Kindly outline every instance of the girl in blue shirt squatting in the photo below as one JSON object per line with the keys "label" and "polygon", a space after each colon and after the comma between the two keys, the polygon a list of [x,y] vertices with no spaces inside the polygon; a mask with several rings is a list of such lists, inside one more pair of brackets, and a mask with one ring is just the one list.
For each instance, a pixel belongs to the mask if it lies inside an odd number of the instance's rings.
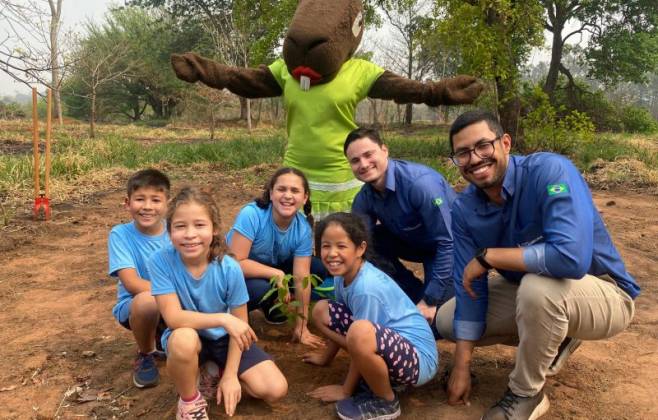
{"label": "girl in blue shirt squatting", "polygon": [[[296,318],[296,324],[293,330],[293,341],[313,346],[323,345],[322,340],[307,330],[308,313],[311,296],[311,285],[309,281],[304,288],[304,279],[312,273],[323,277],[327,274],[318,258],[312,257],[312,229],[313,219],[311,213],[310,191],[307,179],[302,172],[294,168],[284,167],[275,172],[266,185],[261,197],[243,207],[237,216],[233,226],[227,235],[227,242],[232,253],[238,261],[246,279],[249,296],[248,310],[262,309],[268,322],[273,323],[286,323],[286,317],[277,309],[271,310],[276,303],[277,293],[262,302],[263,297],[271,288],[269,279],[276,278],[280,288],[285,273],[292,273],[294,281],[294,297],[301,305],[296,308],[300,316]],[[290,303],[292,297],[288,292],[283,303]],[[299,212],[303,208],[306,218]]]}
{"label": "girl in blue shirt squatting", "polygon": [[268,355],[255,344],[257,337],[248,324],[247,306],[248,296],[243,275],[238,263],[226,253],[226,245],[220,233],[220,218],[218,208],[210,195],[197,189],[188,187],[183,189],[171,202],[167,216],[167,223],[172,245],[155,252],[147,264],[152,277],[151,289],[161,313],[169,328],[163,333],[162,344],[167,354],[167,368],[180,398],[178,402],[177,419],[207,419],[206,402],[198,390],[197,383],[200,362],[213,361],[223,370],[216,394],[218,404],[224,402],[226,414],[232,416],[241,397],[242,388],[252,396],[271,403],[287,395],[287,380]]}
{"label": "girl in blue shirt squatting", "polygon": [[318,365],[326,365],[333,359],[341,347],[348,352],[351,360],[346,380],[342,385],[322,386],[309,394],[324,401],[337,401],[336,410],[341,419],[392,419],[400,416],[400,406],[394,386],[403,385],[421,386],[433,378],[438,369],[438,354],[433,335],[427,322],[407,296],[391,278],[366,260],[367,240],[367,230],[363,220],[357,215],[345,213],[334,213],[321,221],[317,227],[315,237],[316,247],[327,270],[334,276],[335,300],[321,300],[313,308],[313,323],[330,341],[323,351],[316,350],[304,356],[304,361]]}

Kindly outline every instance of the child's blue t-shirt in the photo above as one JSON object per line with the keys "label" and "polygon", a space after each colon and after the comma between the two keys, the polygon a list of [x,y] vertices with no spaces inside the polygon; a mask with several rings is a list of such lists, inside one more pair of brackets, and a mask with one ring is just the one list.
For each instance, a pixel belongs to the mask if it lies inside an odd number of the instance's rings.
{"label": "child's blue t-shirt", "polygon": [[[170,244],[170,239],[166,229],[159,235],[151,236],[140,232],[133,222],[115,225],[110,232],[108,242],[109,276],[118,277],[119,270],[129,268],[135,269],[138,275],[145,280],[150,279],[147,269],[146,262],[154,252]],[[122,282],[118,279],[117,294],[117,302],[112,311],[115,318],[122,323],[127,320],[118,319],[125,305],[129,305],[133,296],[124,286]]]}
{"label": "child's blue t-shirt", "polygon": [[366,320],[393,330],[411,342],[418,354],[419,360],[419,378],[416,386],[423,385],[433,378],[438,368],[438,354],[436,344],[429,325],[409,298],[389,276],[367,261],[362,266],[354,280],[349,286],[345,287],[343,277],[339,276],[334,277],[336,301],[347,305],[352,314],[354,320]]}
{"label": "child's blue t-shirt", "polygon": [[[197,279],[190,274],[183,262],[178,251],[171,245],[154,253],[147,263],[152,283],[151,291],[153,296],[175,293],[179,299],[182,309],[192,311],[204,313],[228,313],[232,309],[247,303],[249,298],[243,274],[238,263],[229,256],[225,255],[219,263],[216,259],[209,264],[201,277]],[[200,335],[211,340],[219,339],[227,334],[223,327],[215,327],[207,329],[198,330]],[[165,349],[171,331],[168,329],[163,333],[162,344]]]}
{"label": "child's blue t-shirt", "polygon": [[312,255],[312,235],[311,228],[303,215],[297,212],[287,229],[282,230],[275,224],[272,214],[272,205],[270,204],[267,209],[260,209],[254,201],[243,207],[237,216],[234,225],[228,233],[226,239],[228,244],[230,245],[234,232],[238,232],[253,242],[248,257],[250,259],[269,266],[278,266],[295,257],[307,257]]}

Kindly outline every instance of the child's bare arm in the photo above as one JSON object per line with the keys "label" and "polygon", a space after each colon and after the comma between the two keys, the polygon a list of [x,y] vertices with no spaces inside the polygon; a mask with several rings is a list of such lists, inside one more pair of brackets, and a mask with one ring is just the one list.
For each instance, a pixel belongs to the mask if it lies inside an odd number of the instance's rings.
{"label": "child's bare arm", "polygon": [[173,329],[186,327],[196,329],[203,329],[221,327],[225,329],[231,338],[235,339],[241,350],[248,348],[252,342],[257,341],[257,336],[247,322],[228,313],[204,313],[186,310],[181,307],[179,299],[175,293],[159,295],[155,297],[160,311],[165,321],[169,327]]}
{"label": "child's bare arm", "polygon": [[235,230],[231,239],[230,250],[240,265],[245,278],[264,278],[268,279],[272,277],[276,277],[282,279],[285,274],[282,270],[255,261],[248,258],[251,247],[253,242]]}
{"label": "child's bare arm", "polygon": [[[241,349],[239,345],[232,336],[229,340],[229,348],[224,373],[220,381],[217,396],[218,405],[223,400],[226,414],[230,416],[234,415],[235,409],[241,398],[241,386],[238,379],[238,369],[243,350]],[[246,322],[248,318],[246,305],[242,305],[231,310],[231,314],[239,320]]]}
{"label": "child's bare arm", "polygon": [[151,285],[150,281],[142,279],[139,275],[136,269],[132,268],[125,268],[118,271],[117,273],[120,280],[123,285],[132,295],[136,295],[143,292],[149,292],[151,289]]}

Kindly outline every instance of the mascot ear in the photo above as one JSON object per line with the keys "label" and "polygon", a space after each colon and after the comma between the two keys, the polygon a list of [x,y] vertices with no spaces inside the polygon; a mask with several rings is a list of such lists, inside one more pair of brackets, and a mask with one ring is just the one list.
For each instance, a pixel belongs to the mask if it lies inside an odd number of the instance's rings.
{"label": "mascot ear", "polygon": [[352,32],[355,38],[358,38],[364,28],[364,20],[362,11],[359,11],[353,22],[352,27]]}

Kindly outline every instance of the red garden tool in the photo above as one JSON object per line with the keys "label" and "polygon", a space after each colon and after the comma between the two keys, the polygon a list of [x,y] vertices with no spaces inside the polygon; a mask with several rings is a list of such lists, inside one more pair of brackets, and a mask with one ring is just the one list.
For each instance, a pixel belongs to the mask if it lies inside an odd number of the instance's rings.
{"label": "red garden tool", "polygon": [[51,141],[51,124],[52,120],[51,109],[51,98],[52,96],[50,88],[47,92],[47,118],[46,133],[45,156],[45,162],[44,193],[41,192],[40,183],[40,152],[39,125],[37,107],[37,91],[34,87],[32,90],[33,108],[33,141],[35,198],[33,209],[33,215],[34,219],[42,219],[46,220],[50,219],[51,211],[49,197],[50,193],[49,188],[49,182],[51,163],[51,155],[50,151]]}

